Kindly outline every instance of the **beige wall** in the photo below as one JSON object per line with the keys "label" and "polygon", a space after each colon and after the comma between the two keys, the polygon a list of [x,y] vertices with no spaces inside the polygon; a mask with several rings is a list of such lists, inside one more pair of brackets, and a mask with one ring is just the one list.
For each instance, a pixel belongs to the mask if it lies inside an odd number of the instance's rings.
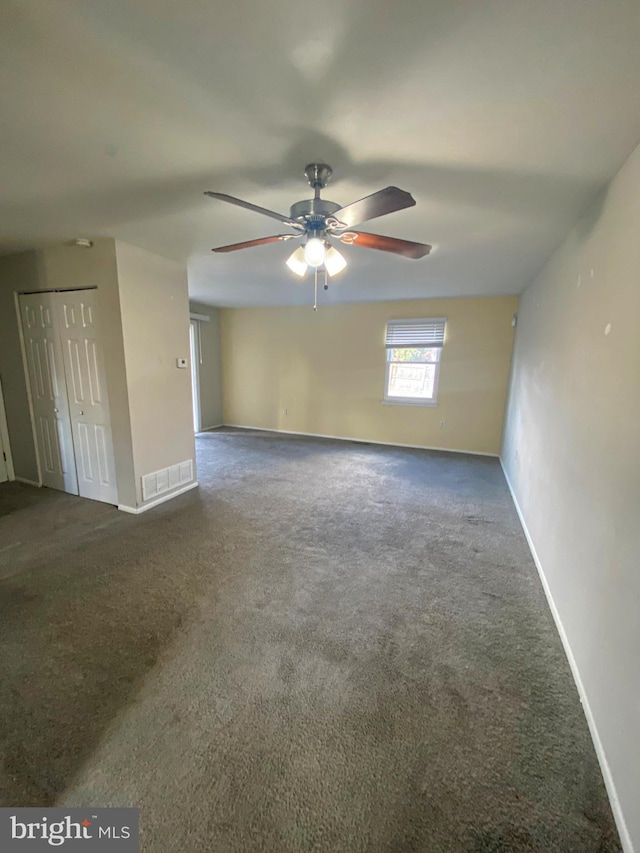
{"label": "beige wall", "polygon": [[219,309],[197,303],[190,303],[190,311],[199,314],[209,316],[209,321],[199,321],[201,362],[198,366],[200,401],[200,426],[202,430],[221,425],[222,421],[221,364],[220,351],[220,336]]}
{"label": "beige wall", "polygon": [[631,849],[631,837],[640,851],[640,548],[640,147],[521,298],[503,453],[503,463],[551,595],[601,756],[611,792],[614,786],[630,834],[621,827],[627,850]]}
{"label": "beige wall", "polygon": [[190,370],[177,368],[176,359],[183,356],[189,362],[189,313],[186,270],[178,265],[138,248],[118,242],[116,246],[118,277],[133,452],[136,495],[134,506],[142,504],[141,476],[192,459],[195,463]]}
{"label": "beige wall", "polygon": [[[221,309],[224,423],[320,434],[373,441],[463,450],[491,454],[499,452],[513,338],[511,320],[518,304],[515,297],[467,299],[418,300],[321,307],[316,313],[310,308]],[[437,407],[383,405],[385,370],[385,325],[390,318],[448,317],[445,347],[442,356]]]}

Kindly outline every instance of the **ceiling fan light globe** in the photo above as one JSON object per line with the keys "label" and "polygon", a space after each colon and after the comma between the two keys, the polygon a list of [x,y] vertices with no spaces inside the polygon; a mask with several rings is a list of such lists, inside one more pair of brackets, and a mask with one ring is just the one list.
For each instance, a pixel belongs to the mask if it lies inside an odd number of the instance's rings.
{"label": "ceiling fan light globe", "polygon": [[304,259],[308,265],[316,268],[322,266],[325,260],[326,250],[324,242],[320,239],[316,237],[312,237],[307,242],[304,248]]}
{"label": "ceiling fan light globe", "polygon": [[347,262],[343,255],[338,250],[333,247],[329,247],[326,252],[324,262],[325,268],[328,275],[332,277],[342,271],[347,266]]}
{"label": "ceiling fan light globe", "polygon": [[304,277],[308,267],[305,258],[305,252],[304,247],[299,246],[287,260],[286,263],[290,270],[300,277]]}

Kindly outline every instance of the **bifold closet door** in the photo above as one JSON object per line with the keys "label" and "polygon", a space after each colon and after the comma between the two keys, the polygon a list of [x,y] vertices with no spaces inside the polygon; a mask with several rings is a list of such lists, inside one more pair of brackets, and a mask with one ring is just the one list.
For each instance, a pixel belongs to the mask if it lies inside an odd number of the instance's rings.
{"label": "bifold closet door", "polygon": [[59,330],[64,363],[79,494],[84,497],[114,504],[118,503],[113,450],[103,356],[97,332],[98,320],[97,290],[79,290],[55,293]]}
{"label": "bifold closet door", "polygon": [[26,294],[19,297],[36,434],[43,485],[96,500],[117,504],[117,489],[103,357],[97,330],[97,290],[77,290],[64,292]]}
{"label": "bifold closet door", "polygon": [[55,293],[36,293],[19,296],[19,298],[33,411],[36,440],[40,459],[41,473],[43,485],[74,494],[78,492],[71,423],[67,395],[64,366],[56,316]]}

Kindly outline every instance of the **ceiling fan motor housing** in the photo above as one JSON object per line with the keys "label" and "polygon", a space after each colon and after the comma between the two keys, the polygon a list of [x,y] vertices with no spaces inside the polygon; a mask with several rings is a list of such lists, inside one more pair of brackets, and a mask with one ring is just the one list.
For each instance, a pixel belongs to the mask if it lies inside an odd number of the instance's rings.
{"label": "ceiling fan motor housing", "polygon": [[296,202],[290,209],[290,218],[307,224],[311,230],[323,230],[325,226],[325,219],[341,208],[341,204],[317,198]]}

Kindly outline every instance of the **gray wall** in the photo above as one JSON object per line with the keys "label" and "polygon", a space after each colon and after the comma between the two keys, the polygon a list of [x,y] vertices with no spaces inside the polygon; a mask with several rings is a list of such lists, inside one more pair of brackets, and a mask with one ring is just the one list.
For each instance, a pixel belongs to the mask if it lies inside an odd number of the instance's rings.
{"label": "gray wall", "polygon": [[199,323],[201,343],[202,362],[199,366],[199,378],[201,429],[222,425],[221,359],[220,346],[220,325],[218,309],[197,303],[190,302],[190,312],[202,314],[210,317],[209,322],[203,321]]}
{"label": "gray wall", "polygon": [[530,537],[582,695],[626,849],[640,848],[640,409],[640,147],[571,234],[520,300],[511,385],[502,455],[504,467]]}
{"label": "gray wall", "polygon": [[176,360],[183,357],[189,360],[189,314],[186,270],[177,264],[141,249],[118,241],[116,246],[117,264],[133,453],[136,498],[129,506],[142,505],[141,476],[189,460],[195,460],[190,371],[176,367]]}
{"label": "gray wall", "polygon": [[11,450],[16,477],[36,482],[39,478],[21,350],[18,320],[15,297],[16,291],[40,290],[39,258],[35,251],[0,257],[0,375],[2,382]]}

